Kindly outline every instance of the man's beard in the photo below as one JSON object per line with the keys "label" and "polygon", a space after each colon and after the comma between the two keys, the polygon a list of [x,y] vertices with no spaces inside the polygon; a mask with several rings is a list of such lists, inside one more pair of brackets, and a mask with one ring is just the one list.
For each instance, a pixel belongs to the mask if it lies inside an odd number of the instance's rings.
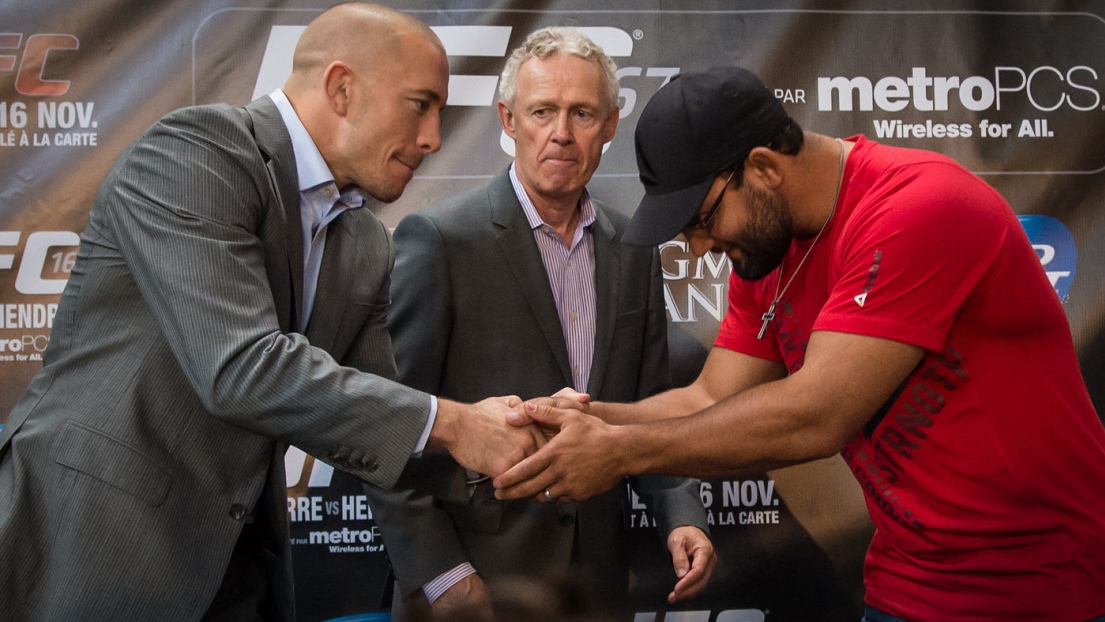
{"label": "man's beard", "polygon": [[762,279],[780,265],[788,250],[792,241],[792,220],[786,199],[779,195],[760,191],[749,184],[744,184],[742,188],[750,214],[749,220],[740,235],[731,242],[738,252],[729,254],[734,272],[745,281],[756,281]]}

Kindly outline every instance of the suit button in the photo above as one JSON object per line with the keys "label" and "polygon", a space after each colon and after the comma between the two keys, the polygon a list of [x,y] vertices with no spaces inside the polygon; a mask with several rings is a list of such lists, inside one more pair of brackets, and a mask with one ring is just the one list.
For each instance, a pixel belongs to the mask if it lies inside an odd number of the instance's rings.
{"label": "suit button", "polygon": [[230,515],[233,519],[238,520],[242,520],[248,513],[248,509],[243,505],[235,503],[237,504],[233,504],[230,510]]}
{"label": "suit button", "polygon": [[559,523],[564,526],[570,526],[574,524],[574,517],[570,515],[561,515],[558,520]]}
{"label": "suit button", "polygon": [[363,464],[363,468],[366,472],[371,473],[375,472],[379,467],[379,463],[375,458],[365,460]]}

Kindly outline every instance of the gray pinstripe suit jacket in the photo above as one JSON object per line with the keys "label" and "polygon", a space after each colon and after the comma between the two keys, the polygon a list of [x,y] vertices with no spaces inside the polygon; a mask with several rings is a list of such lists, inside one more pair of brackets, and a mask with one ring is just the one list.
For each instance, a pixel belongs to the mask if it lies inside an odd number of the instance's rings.
{"label": "gray pinstripe suit jacket", "polygon": [[377,485],[390,486],[400,474],[425,424],[430,397],[386,379],[396,374],[385,317],[393,251],[387,230],[366,208],[346,213],[330,226],[313,316],[305,336],[292,332],[300,305],[303,263],[296,170],[290,139],[273,103],[265,96],[244,109],[221,105],[186,108],[161,119],[118,158],[99,190],[71,277],[62,296],[43,366],[11,414],[0,437],[0,617],[15,620],[198,620],[218,587],[244,520],[265,521],[273,534],[270,585],[282,598],[277,617],[293,618],[287,539],[283,448],[287,442]]}
{"label": "gray pinstripe suit jacket", "polygon": [[[547,273],[525,215],[505,170],[484,187],[452,198],[404,218],[395,231],[397,254],[389,319],[402,381],[413,387],[467,402],[495,395],[546,396],[572,383],[568,354]],[[567,575],[578,521],[579,561],[593,574],[586,580],[607,607],[624,606],[628,581],[623,521],[626,493],[624,485],[580,504],[560,505],[496,501],[489,481],[478,485],[470,498],[465,486],[465,471],[448,456],[428,451],[424,458],[412,461],[400,482],[411,490],[381,491],[366,487],[402,592],[408,594],[463,561],[471,561],[485,579],[514,575],[563,579]],[[597,203],[593,228],[596,301],[596,342],[588,390],[595,400],[626,402],[640,399],[670,387],[665,312],[657,249],[624,246],[618,241],[627,217]],[[708,529],[696,479],[641,477],[637,487],[648,495],[664,537],[673,527],[690,524]]]}

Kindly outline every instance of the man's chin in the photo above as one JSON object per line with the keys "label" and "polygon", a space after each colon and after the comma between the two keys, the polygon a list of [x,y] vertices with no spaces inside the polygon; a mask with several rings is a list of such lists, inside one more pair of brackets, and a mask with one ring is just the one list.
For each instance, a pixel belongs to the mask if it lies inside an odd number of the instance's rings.
{"label": "man's chin", "polygon": [[731,263],[733,272],[743,280],[752,282],[761,280],[771,273],[778,267],[779,263],[761,262],[756,262],[750,263],[745,261],[743,256],[734,257],[734,253],[730,251],[727,255]]}
{"label": "man's chin", "polygon": [[372,188],[364,188],[365,191],[376,200],[383,203],[391,203],[399,199],[402,195],[406,187],[408,179],[404,181],[390,184],[385,186],[377,185]]}

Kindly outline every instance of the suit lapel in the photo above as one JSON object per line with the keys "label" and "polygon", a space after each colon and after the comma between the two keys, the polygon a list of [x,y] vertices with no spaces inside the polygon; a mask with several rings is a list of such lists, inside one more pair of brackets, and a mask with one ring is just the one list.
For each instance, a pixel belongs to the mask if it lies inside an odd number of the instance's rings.
{"label": "suit lapel", "polygon": [[278,204],[278,213],[283,219],[283,239],[265,240],[271,246],[267,252],[281,253],[284,257],[270,264],[270,269],[275,269],[282,273],[273,275],[270,279],[274,287],[274,295],[281,324],[286,330],[295,330],[298,318],[302,317],[303,261],[302,220],[300,214],[300,197],[298,189],[298,176],[290,137],[275,105],[268,97],[262,97],[252,103],[245,109],[252,119],[259,150],[263,155],[270,182]]}
{"label": "suit lapel", "polygon": [[615,240],[615,231],[613,226],[596,203],[596,219],[592,229],[595,260],[595,315],[596,319],[594,351],[590,376],[588,382],[588,392],[597,398],[600,393],[605,372],[609,359],[615,321],[618,310],[617,305],[620,280],[620,246]]}
{"label": "suit lapel", "polygon": [[571,386],[571,374],[567,350],[548,276],[535,241],[533,232],[511,184],[509,174],[505,172],[496,177],[488,187],[488,191],[492,222],[498,229],[496,240],[503,255],[503,263],[510,270],[525,298],[560,368],[566,386]]}

